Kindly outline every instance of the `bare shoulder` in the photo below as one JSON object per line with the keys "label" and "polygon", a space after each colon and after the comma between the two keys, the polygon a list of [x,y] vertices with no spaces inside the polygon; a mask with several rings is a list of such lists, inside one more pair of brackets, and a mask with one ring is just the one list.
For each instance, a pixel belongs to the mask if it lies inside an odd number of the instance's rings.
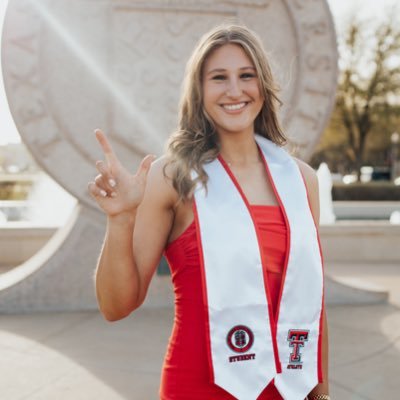
{"label": "bare shoulder", "polygon": [[172,174],[171,167],[166,156],[162,156],[153,162],[150,169],[147,179],[146,191],[145,196],[147,197],[149,196],[153,199],[157,199],[161,202],[166,206],[172,206],[176,203],[178,199],[178,195],[176,191],[173,187],[171,178]]}
{"label": "bare shoulder", "polygon": [[302,160],[301,160],[297,158],[293,157],[297,164],[306,182],[308,188],[312,188],[316,186],[318,189],[318,180],[316,172],[311,166]]}
{"label": "bare shoulder", "polygon": [[306,185],[309,200],[312,213],[317,226],[318,226],[319,220],[320,209],[319,200],[319,191],[318,178],[316,172],[312,167],[302,160],[297,158],[293,157],[297,164],[304,178]]}

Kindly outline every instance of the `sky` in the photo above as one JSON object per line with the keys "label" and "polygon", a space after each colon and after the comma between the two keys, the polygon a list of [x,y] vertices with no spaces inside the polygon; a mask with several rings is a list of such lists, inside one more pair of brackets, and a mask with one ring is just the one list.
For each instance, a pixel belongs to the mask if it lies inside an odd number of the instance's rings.
{"label": "sky", "polygon": [[[361,19],[370,19],[375,21],[383,19],[385,15],[385,11],[397,2],[397,0],[328,0],[329,5],[334,19],[337,31],[340,34],[351,16],[356,15]],[[0,145],[4,145],[8,143],[16,143],[20,142],[20,137],[15,126],[10,113],[4,91],[3,82],[0,67]],[[5,11],[7,6],[8,0],[0,0],[0,32],[2,32],[3,23]]]}

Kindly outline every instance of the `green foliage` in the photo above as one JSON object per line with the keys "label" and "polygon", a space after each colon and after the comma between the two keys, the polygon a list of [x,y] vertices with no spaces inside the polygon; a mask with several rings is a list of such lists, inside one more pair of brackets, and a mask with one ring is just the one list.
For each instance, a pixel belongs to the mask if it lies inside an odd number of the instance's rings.
{"label": "green foliage", "polygon": [[329,124],[311,162],[315,166],[321,160],[325,160],[332,170],[344,173],[354,171],[358,173],[362,165],[389,165],[390,135],[400,127],[400,28],[395,22],[395,11],[392,16],[374,28],[371,21],[360,22],[355,19],[349,25],[344,36],[339,41],[340,65],[340,74],[335,107]]}

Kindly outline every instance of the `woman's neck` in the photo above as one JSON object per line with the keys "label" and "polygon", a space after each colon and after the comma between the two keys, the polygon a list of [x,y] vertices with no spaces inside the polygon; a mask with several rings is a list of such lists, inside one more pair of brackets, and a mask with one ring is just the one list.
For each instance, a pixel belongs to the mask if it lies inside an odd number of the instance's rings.
{"label": "woman's neck", "polygon": [[256,141],[255,140],[254,135],[238,136],[240,135],[231,135],[220,138],[220,154],[224,160],[228,165],[239,166],[248,166],[252,164],[256,164],[260,162],[261,158]]}

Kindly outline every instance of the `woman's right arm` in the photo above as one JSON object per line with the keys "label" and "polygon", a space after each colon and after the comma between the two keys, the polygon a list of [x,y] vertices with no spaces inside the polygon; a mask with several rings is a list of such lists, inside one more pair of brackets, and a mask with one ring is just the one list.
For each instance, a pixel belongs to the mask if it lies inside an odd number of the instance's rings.
{"label": "woman's right arm", "polygon": [[[107,228],[95,275],[96,293],[100,310],[107,320],[114,321],[125,317],[142,304],[149,284],[163,252],[173,221],[171,190],[164,177],[161,163],[157,162],[148,176],[153,156],[147,156],[142,162],[136,174],[132,175],[121,165],[105,135],[101,131],[97,131],[96,136],[104,152],[106,162],[99,161],[95,164],[99,172],[94,182],[89,183],[89,191],[92,196],[107,215]],[[115,185],[109,183],[110,178],[115,181]],[[134,246],[134,241],[139,243]]]}
{"label": "woman's right arm", "polygon": [[97,265],[95,277],[96,294],[99,308],[105,318],[110,321],[114,321],[123,318],[136,308],[137,300],[140,289],[140,280],[132,249],[132,239],[136,216],[136,211],[130,213],[107,217],[106,233]]}

